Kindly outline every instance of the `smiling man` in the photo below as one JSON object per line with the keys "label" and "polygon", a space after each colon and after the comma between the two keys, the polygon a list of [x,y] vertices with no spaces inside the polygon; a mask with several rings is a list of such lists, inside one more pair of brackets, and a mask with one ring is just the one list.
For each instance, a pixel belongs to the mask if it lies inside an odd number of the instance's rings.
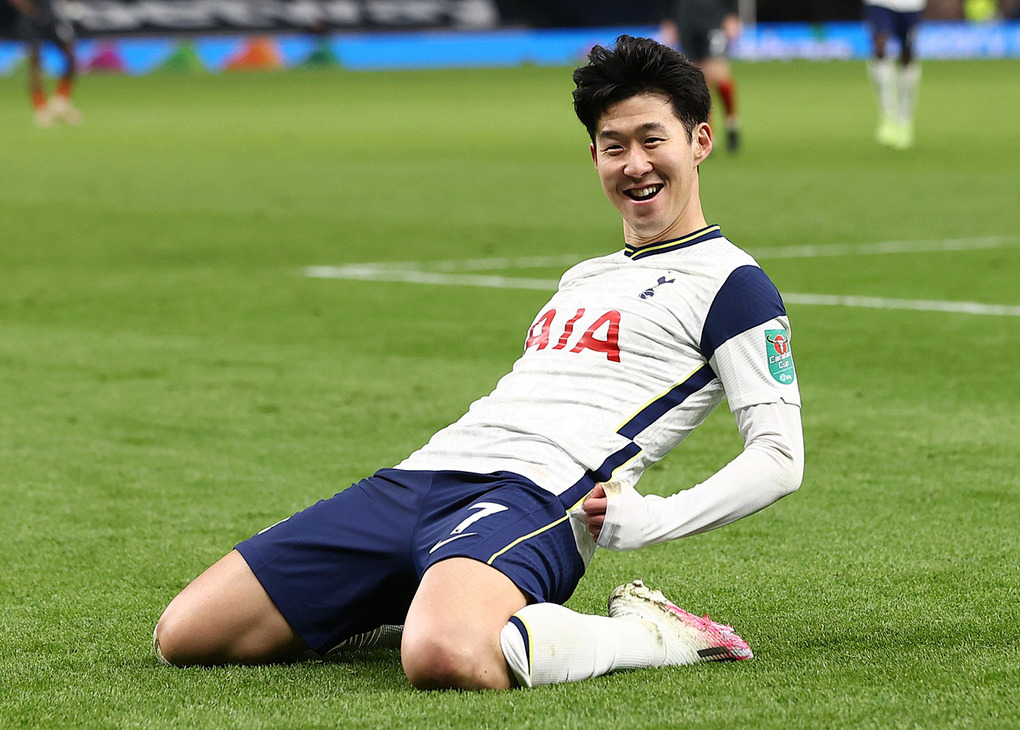
{"label": "smiling man", "polygon": [[[579,614],[564,606],[599,547],[622,552],[708,531],[755,512],[800,487],[803,467],[800,401],[790,346],[790,325],[780,295],[760,267],[705,220],[700,201],[698,167],[711,153],[710,97],[702,73],[674,51],[651,40],[621,36],[612,50],[595,46],[586,65],[575,71],[574,109],[591,136],[591,154],[604,191],[623,219],[623,250],[578,264],[567,272],[525,336],[524,353],[496,388],[407,459],[245,540],[183,590],[160,617],[153,640],[157,656],[173,665],[265,662],[324,656],[379,640],[399,640],[404,671],[414,687],[471,689],[527,687],[581,679],[623,669],[751,658],[750,646],[729,627],[686,612],[637,579],[611,592],[607,616]],[[670,497],[640,494],[634,487],[643,472],[683,441],[725,397],[745,444],[741,452],[700,485],[679,485]]]}
{"label": "smiling man", "polygon": [[671,100],[661,92],[647,91],[615,103],[602,113],[590,151],[605,193],[621,214],[624,224],[624,238],[627,244],[637,247],[677,237],[704,227],[706,223],[701,208],[698,181],[698,166],[709,154],[712,148],[711,128],[706,124],[698,124],[689,133],[681,120],[674,115]]}

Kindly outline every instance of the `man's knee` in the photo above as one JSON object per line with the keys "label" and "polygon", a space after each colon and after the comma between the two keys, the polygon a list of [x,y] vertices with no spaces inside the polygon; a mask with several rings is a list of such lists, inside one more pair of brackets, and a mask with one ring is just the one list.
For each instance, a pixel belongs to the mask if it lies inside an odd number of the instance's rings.
{"label": "man's knee", "polygon": [[238,552],[234,551],[219,561],[192,582],[169,605],[159,620],[154,633],[154,648],[161,659],[167,663],[178,666],[238,663],[246,664],[285,660],[297,655],[307,647],[277,608]]}
{"label": "man's knee", "polygon": [[502,655],[494,656],[489,649],[488,642],[476,641],[462,634],[440,636],[435,634],[405,634],[401,646],[401,659],[405,673],[412,685],[419,689],[457,689],[472,690],[509,688],[508,673]]}
{"label": "man's knee", "polygon": [[181,651],[182,645],[172,630],[168,631],[166,623],[161,619],[154,628],[153,635],[153,652],[160,663],[171,666],[185,666],[189,663],[184,660],[185,652]]}
{"label": "man's knee", "polygon": [[156,624],[153,633],[153,650],[156,656],[162,663],[173,666],[185,666],[220,663],[217,660],[221,653],[214,644],[213,638],[208,631],[201,631],[201,621],[189,620],[188,612],[177,597],[167,608]]}
{"label": "man's knee", "polygon": [[525,596],[509,578],[490,566],[469,558],[455,557],[437,563],[426,571],[406,617],[401,647],[402,662],[409,681],[420,689],[504,689],[512,687],[509,670],[500,647],[499,634],[509,617],[527,603]]}

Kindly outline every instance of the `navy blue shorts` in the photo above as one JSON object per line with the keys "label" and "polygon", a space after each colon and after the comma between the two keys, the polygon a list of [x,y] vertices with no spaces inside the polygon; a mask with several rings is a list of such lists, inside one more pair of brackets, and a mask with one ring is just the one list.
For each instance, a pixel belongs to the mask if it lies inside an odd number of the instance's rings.
{"label": "navy blue shorts", "polygon": [[729,43],[724,31],[720,28],[707,28],[682,26],[680,30],[680,45],[683,55],[690,60],[697,61],[719,58],[725,58]]}
{"label": "navy blue shorts", "polygon": [[402,624],[422,576],[432,564],[451,557],[467,557],[487,563],[509,577],[531,601],[563,603],[571,596],[585,569],[567,513],[595,484],[586,478],[560,496],[553,495],[523,477],[506,471],[484,475],[459,472],[435,472],[386,469],[272,526],[236,546],[289,624],[313,650],[323,654],[348,637],[385,624]]}
{"label": "navy blue shorts", "polygon": [[887,8],[870,5],[864,5],[864,20],[870,27],[873,33],[885,33],[892,37],[896,37],[901,44],[907,44],[908,40],[913,46],[913,36],[922,17],[922,12],[897,12]]}

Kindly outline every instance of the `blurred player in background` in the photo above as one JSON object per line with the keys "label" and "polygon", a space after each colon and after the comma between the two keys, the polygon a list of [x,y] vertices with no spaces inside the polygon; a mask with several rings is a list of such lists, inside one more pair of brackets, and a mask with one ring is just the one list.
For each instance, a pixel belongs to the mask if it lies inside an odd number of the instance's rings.
{"label": "blurred player in background", "polygon": [[660,32],[664,43],[675,48],[679,47],[683,54],[702,69],[709,87],[721,99],[725,115],[726,145],[728,152],[736,152],[740,145],[740,121],[737,108],[736,87],[727,56],[729,45],[741,34],[741,25],[737,11],[737,0],[674,0],[668,17],[661,25]]}
{"label": "blurred player in background", "polygon": [[[50,127],[57,120],[76,125],[81,123],[82,115],[70,102],[77,71],[74,49],[75,43],[74,29],[58,4],[59,0],[9,0],[19,12],[18,35],[28,44],[29,86],[37,124],[42,127]],[[64,59],[64,71],[58,80],[53,97],[48,99],[44,85],[41,53],[43,41],[50,41],[58,48]]]}
{"label": "blurred player in background", "polygon": [[[322,656],[385,639],[399,639],[403,669],[416,688],[496,689],[574,681],[622,669],[751,658],[751,649],[730,627],[687,613],[638,580],[619,586],[609,596],[608,616],[582,614],[564,607],[598,547],[628,551],[707,531],[752,514],[798,488],[804,471],[800,400],[789,342],[789,321],[778,291],[755,261],[705,221],[700,199],[699,166],[712,151],[711,98],[701,71],[676,51],[652,40],[621,36],[613,50],[594,46],[587,65],[575,70],[574,108],[591,138],[590,152],[605,195],[622,216],[624,247],[571,268],[527,332],[523,354],[496,388],[407,459],[246,539],[192,582],[170,603],[157,624],[153,642],[157,656],[173,665],[253,663]],[[685,439],[725,397],[745,444],[741,452],[706,480],[667,497],[641,494],[633,487],[642,473]],[[704,566],[676,566],[694,579]]]}
{"label": "blurred player in background", "polygon": [[[914,48],[916,32],[927,0],[864,0],[864,18],[872,36],[872,56],[867,65],[879,108],[880,117],[875,139],[881,144],[896,149],[907,149],[914,144],[914,111],[921,74],[920,62],[916,59]],[[889,42],[892,37],[899,41],[900,52],[895,61],[889,54]]]}

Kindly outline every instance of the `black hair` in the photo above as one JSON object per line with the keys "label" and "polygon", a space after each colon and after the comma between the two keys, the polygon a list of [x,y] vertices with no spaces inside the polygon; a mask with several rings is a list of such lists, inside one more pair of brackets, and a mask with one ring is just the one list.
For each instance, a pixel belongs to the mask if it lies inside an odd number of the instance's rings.
{"label": "black hair", "polygon": [[576,88],[573,93],[575,112],[594,142],[598,121],[611,105],[639,94],[658,93],[668,97],[676,117],[681,120],[689,138],[698,124],[708,121],[711,108],[711,96],[701,70],[675,50],[650,39],[620,35],[611,49],[596,44],[588,54],[588,63],[572,72]]}

